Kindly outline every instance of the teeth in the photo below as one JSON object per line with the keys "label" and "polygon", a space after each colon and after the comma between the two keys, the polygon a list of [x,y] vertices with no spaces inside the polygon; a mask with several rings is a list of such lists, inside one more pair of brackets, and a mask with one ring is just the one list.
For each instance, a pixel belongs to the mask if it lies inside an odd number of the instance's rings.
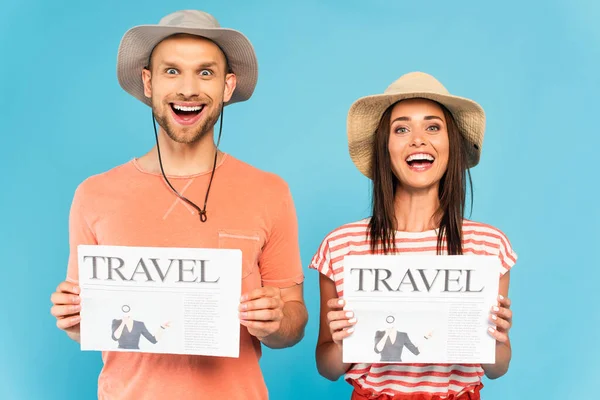
{"label": "teeth", "polygon": [[175,109],[181,111],[189,112],[198,111],[202,110],[203,106],[197,106],[191,107],[178,105],[174,104],[173,107]]}
{"label": "teeth", "polygon": [[424,153],[420,153],[418,154],[413,154],[409,156],[406,160],[408,162],[414,161],[418,161],[425,160],[433,162],[434,161],[434,157],[432,155]]}

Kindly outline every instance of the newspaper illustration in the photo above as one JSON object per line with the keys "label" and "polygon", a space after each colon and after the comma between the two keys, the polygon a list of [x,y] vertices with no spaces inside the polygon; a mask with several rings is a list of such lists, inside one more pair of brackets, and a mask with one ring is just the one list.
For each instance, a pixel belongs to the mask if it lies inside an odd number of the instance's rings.
{"label": "newspaper illustration", "polygon": [[118,351],[199,355],[239,358],[240,328],[238,308],[241,291],[241,273],[242,257],[240,249],[201,249],[79,245],[78,249],[79,269],[79,283],[81,290],[81,350],[98,351]]}
{"label": "newspaper illustration", "polygon": [[345,309],[353,311],[357,320],[354,333],[343,341],[343,362],[351,363],[495,363],[495,340],[486,330],[492,325],[489,320],[491,307],[497,304],[500,272],[500,260],[494,256],[462,255],[458,256],[416,255],[352,255],[344,258],[344,288]]}

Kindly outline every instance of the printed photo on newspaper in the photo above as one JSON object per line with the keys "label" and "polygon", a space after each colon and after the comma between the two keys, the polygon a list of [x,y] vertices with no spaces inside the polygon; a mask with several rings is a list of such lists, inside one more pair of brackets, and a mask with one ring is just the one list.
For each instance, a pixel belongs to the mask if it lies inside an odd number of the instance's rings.
{"label": "printed photo on newspaper", "polygon": [[455,256],[420,255],[355,255],[344,257],[344,267],[343,296],[346,301],[345,309],[353,311],[357,320],[354,332],[343,342],[343,362],[351,363],[495,363],[495,341],[487,330],[492,325],[489,320],[491,308],[497,304],[500,272],[500,260],[494,256],[465,255]]}
{"label": "printed photo on newspaper", "polygon": [[206,249],[79,245],[78,249],[79,271],[79,282],[81,289],[81,350],[182,354],[229,357],[239,358],[240,323],[238,316],[238,307],[241,294],[241,273],[242,257],[240,249]]}

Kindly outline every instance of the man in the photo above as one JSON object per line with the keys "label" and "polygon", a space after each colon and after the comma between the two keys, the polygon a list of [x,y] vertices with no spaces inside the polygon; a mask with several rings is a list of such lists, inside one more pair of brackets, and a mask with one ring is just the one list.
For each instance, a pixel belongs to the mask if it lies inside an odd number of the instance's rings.
{"label": "man", "polygon": [[120,45],[117,71],[120,84],[128,92],[151,107],[160,128],[156,135],[157,146],[145,155],[84,181],[75,192],[70,215],[70,254],[67,277],[52,295],[52,315],[56,316],[58,325],[72,340],[79,341],[80,303],[78,281],[77,244],[242,249],[242,297],[240,303],[240,355],[238,359],[179,355],[108,352],[103,354],[104,366],[99,378],[98,397],[104,399],[263,399],[268,397],[258,362],[261,354],[261,343],[271,348],[290,347],[302,339],[307,320],[307,312],[303,300],[303,275],[299,252],[296,214],[290,192],[285,182],[276,175],[258,170],[218,150],[213,137],[215,124],[226,105],[247,100],[253,92],[257,78],[257,64],[252,45],[240,32],[220,27],[214,17],[199,11],[179,11],[164,17],[159,24],[135,27],[126,33]]}

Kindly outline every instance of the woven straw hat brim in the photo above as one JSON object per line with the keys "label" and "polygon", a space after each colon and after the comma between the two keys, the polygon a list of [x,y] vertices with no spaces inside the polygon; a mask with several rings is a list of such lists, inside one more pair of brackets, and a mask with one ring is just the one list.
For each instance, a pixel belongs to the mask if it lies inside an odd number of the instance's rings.
{"label": "woven straw hat brim", "polygon": [[429,99],[445,106],[453,116],[460,132],[467,143],[468,167],[472,168],[479,163],[485,128],[485,113],[481,106],[472,100],[452,95],[435,92],[421,91],[422,92],[399,93],[387,93],[367,96],[359,99],[351,105],[347,119],[347,129],[349,152],[352,160],[361,173],[372,180],[372,161],[373,141],[375,137],[375,132],[383,114],[391,105],[402,100],[417,98]]}

